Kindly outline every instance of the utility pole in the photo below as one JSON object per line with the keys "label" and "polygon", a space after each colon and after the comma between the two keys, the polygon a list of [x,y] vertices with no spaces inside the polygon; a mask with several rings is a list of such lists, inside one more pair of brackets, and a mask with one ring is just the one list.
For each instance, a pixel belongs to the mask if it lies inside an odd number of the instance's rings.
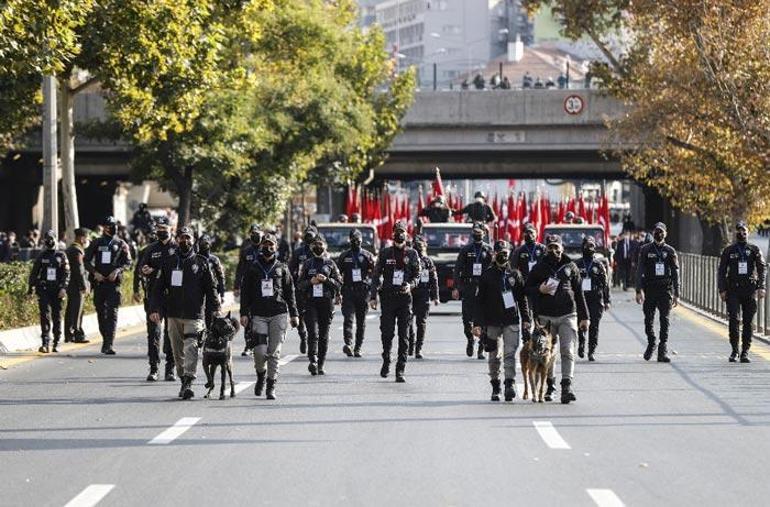
{"label": "utility pole", "polygon": [[42,229],[43,233],[51,228],[58,236],[58,189],[57,136],[57,79],[53,76],[43,76],[43,84],[43,165],[44,209]]}

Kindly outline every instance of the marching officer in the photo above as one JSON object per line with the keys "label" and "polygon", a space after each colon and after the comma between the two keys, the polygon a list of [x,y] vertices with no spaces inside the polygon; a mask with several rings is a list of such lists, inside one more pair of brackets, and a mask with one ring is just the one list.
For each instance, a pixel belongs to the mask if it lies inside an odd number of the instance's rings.
{"label": "marching officer", "polygon": [[[357,228],[349,233],[350,248],[342,253],[337,261],[338,266],[343,278],[342,290],[343,336],[344,342],[343,351],[347,356],[361,357],[361,349],[365,334],[366,318],[369,309],[368,302],[372,276],[376,260],[373,254],[362,248],[362,234]],[[354,318],[356,330],[354,344],[353,337]]]}
{"label": "marching officer", "polygon": [[303,297],[306,304],[304,318],[308,336],[308,357],[309,361],[308,370],[312,375],[325,375],[324,365],[328,349],[329,331],[334,312],[334,303],[342,285],[342,278],[336,263],[326,254],[326,241],[320,234],[314,237],[310,246],[312,257],[306,260],[300,269],[296,292]]}
{"label": "marching officer", "polygon": [[670,359],[667,354],[667,347],[669,328],[669,317],[671,309],[678,305],[679,292],[680,286],[677,254],[673,247],[665,243],[667,231],[666,225],[660,222],[655,224],[653,235],[653,242],[645,245],[639,251],[636,281],[636,301],[643,306],[645,329],[648,341],[647,347],[644,353],[644,359],[649,361],[656,347],[656,339],[654,331],[654,318],[657,309],[660,316],[660,339],[657,358],[658,362],[669,363]]}
{"label": "marching officer", "polygon": [[241,300],[240,304],[241,322],[243,326],[251,325],[256,344],[254,348],[254,361],[257,378],[254,391],[256,396],[261,396],[267,379],[266,399],[275,400],[275,386],[277,381],[282,344],[285,340],[288,323],[296,329],[299,320],[295,300],[295,293],[293,281],[287,266],[277,258],[278,241],[271,232],[262,237],[258,258],[246,268],[242,282]]}
{"label": "marching officer", "polygon": [[[143,301],[146,316],[147,338],[147,351],[150,370],[146,381],[157,381],[159,376],[161,336],[165,362],[164,377],[167,382],[176,380],[174,372],[175,366],[174,356],[168,330],[168,321],[162,308],[158,309],[163,324],[153,321],[150,317],[152,310],[150,306],[150,299],[158,280],[158,272],[169,258],[176,256],[179,246],[173,238],[168,217],[162,216],[156,219],[153,226],[149,231],[148,237],[155,239],[143,249],[136,264],[134,273],[133,298],[136,303]],[[140,285],[144,293],[143,299],[140,291]]]}
{"label": "marching officer", "polygon": [[[304,263],[313,256],[311,250],[311,244],[319,232],[314,226],[307,226],[303,232],[302,243],[294,251],[289,261],[289,269],[292,276],[293,280],[297,281],[299,276],[299,270]],[[308,333],[304,321],[305,301],[302,294],[298,291],[295,282],[296,302],[298,309],[300,320],[298,331],[300,339],[300,353],[304,354],[307,353],[307,341]]]}
{"label": "marching officer", "polygon": [[93,241],[86,250],[84,262],[93,282],[94,303],[96,310],[100,333],[103,339],[101,353],[108,355],[115,355],[113,345],[117,323],[118,313],[121,301],[120,285],[122,281],[122,272],[130,268],[131,258],[128,245],[121,239],[115,236],[117,231],[118,222],[114,217],[108,216],[102,222],[102,236]]}
{"label": "marching officer", "polygon": [[[33,264],[28,281],[28,294],[36,293],[39,307],[42,343],[38,351],[42,353],[58,352],[57,348],[61,337],[61,306],[66,293],[70,277],[70,269],[66,254],[57,249],[57,239],[54,231],[50,230],[44,235],[43,248]],[[50,348],[51,331],[53,331],[53,349]]]}
{"label": "marching officer", "polygon": [[[204,233],[199,239],[197,244],[198,248],[198,254],[205,258],[208,262],[216,283],[216,287],[219,298],[220,305],[224,303],[225,285],[225,278],[224,269],[220,259],[216,255],[211,253],[211,237]],[[209,328],[215,315],[214,306],[214,302],[207,300],[205,314],[206,328]]]}
{"label": "marching officer", "polygon": [[521,333],[527,339],[531,320],[523,277],[521,273],[510,265],[511,245],[506,241],[498,240],[494,246],[495,256],[493,266],[487,269],[480,279],[474,312],[474,335],[479,338],[485,333],[487,342],[489,373],[492,390],[491,401],[500,401],[500,377],[501,361],[504,368],[505,401],[511,401],[515,398],[516,354]]}
{"label": "marching officer", "polygon": [[439,292],[437,271],[434,262],[427,256],[427,243],[424,237],[418,235],[414,240],[414,248],[419,257],[420,265],[420,274],[417,285],[413,292],[412,301],[412,321],[409,327],[409,341],[408,356],[414,355],[416,359],[423,359],[422,350],[426,333],[427,321],[430,310],[430,304],[439,305]]}
{"label": "marching officer", "polygon": [[[242,242],[239,252],[239,260],[236,269],[234,281],[234,296],[239,298],[241,280],[248,265],[256,259],[263,234],[259,224],[251,224],[249,231],[249,237]],[[251,349],[249,345],[253,341],[250,336],[251,330],[251,326],[244,326],[244,334],[245,344],[244,349],[240,355],[247,356],[251,353]]]}
{"label": "marching officer", "polygon": [[[561,403],[566,404],[576,400],[572,387],[574,368],[574,352],[578,329],[585,331],[589,329],[589,315],[583,291],[579,272],[576,266],[564,252],[561,236],[551,234],[546,241],[547,254],[534,268],[527,278],[525,285],[527,292],[535,298],[536,319],[544,326],[548,327],[556,340],[558,337],[561,359]],[[545,399],[549,402],[555,389],[554,372],[549,372]]]}
{"label": "marching officer", "polygon": [[91,289],[88,280],[88,274],[85,268],[84,261],[85,249],[87,248],[89,231],[83,228],[76,228],[74,232],[74,241],[65,251],[70,267],[70,279],[67,289],[67,303],[64,321],[64,342],[89,343],[82,328],[82,322],[85,298]]}
{"label": "marching officer", "polygon": [[[524,230],[524,242],[511,254],[511,260],[512,266],[520,272],[525,280],[534,267],[546,254],[546,248],[544,244],[537,241],[538,232],[536,227],[530,223],[526,223]],[[534,304],[536,299],[528,295],[529,310],[535,313]]]}
{"label": "marching officer", "polygon": [[[462,299],[462,317],[464,333],[467,340],[466,353],[468,357],[473,357],[474,338],[472,332],[473,325],[472,321],[476,303],[476,293],[479,279],[492,262],[494,256],[493,249],[489,244],[484,242],[486,227],[482,222],[474,222],[471,235],[472,241],[460,250],[454,269],[454,279],[455,287],[452,294],[455,300]],[[478,339],[477,359],[484,359],[483,339]]]}
{"label": "marching officer", "polygon": [[[609,280],[603,263],[595,259],[596,247],[596,240],[590,236],[585,236],[582,246],[582,257],[576,263],[581,275],[581,284],[589,311],[590,323],[588,333],[588,361],[595,361],[594,355],[598,342],[599,325],[604,311],[609,309],[611,304]],[[585,354],[585,333],[581,328],[578,332],[578,357],[583,358]]]}
{"label": "marching officer", "polygon": [[418,255],[414,250],[407,247],[407,232],[398,226],[393,233],[393,245],[382,249],[375,268],[370,298],[370,307],[376,310],[378,293],[382,306],[380,324],[381,337],[383,348],[383,363],[380,373],[381,377],[387,378],[390,368],[392,344],[396,328],[398,329],[398,357],[396,367],[396,382],[403,383],[405,379],[404,375],[408,352],[408,331],[412,302],[412,291],[418,284],[420,273],[420,263]]}
{"label": "marching officer", "polygon": [[150,300],[150,319],[158,325],[163,317],[161,312],[165,312],[177,373],[181,380],[180,397],[186,400],[195,396],[191,386],[197,373],[199,343],[201,342],[205,328],[205,300],[214,301],[214,312],[220,312],[220,306],[216,291],[216,283],[205,258],[195,253],[193,233],[189,227],[182,227],[177,234],[178,247],[173,254],[164,259],[160,268],[154,272],[156,278]]}
{"label": "marching officer", "polygon": [[757,310],[757,295],[760,299],[765,297],[765,282],[766,264],[761,251],[756,245],[748,243],[748,228],[745,222],[741,221],[736,224],[736,242],[724,249],[721,255],[718,271],[718,287],[721,299],[727,303],[727,309],[729,317],[729,337],[732,351],[729,357],[729,362],[736,362],[738,354],[740,318],[742,313],[742,323],[740,363],[750,363],[748,355],[752,340],[752,322]]}

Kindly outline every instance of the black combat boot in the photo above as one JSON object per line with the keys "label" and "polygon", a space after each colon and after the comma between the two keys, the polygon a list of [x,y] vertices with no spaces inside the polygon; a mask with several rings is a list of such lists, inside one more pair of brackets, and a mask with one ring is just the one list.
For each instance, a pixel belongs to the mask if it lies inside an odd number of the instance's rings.
{"label": "black combat boot", "polygon": [[275,389],[276,379],[267,379],[266,395],[266,399],[271,400],[275,400],[276,398],[275,393]]}
{"label": "black combat boot", "polygon": [[150,371],[145,381],[152,382],[158,381],[159,377],[158,366],[156,365],[151,365],[150,367]]}
{"label": "black combat boot", "polygon": [[667,354],[667,343],[661,341],[658,347],[658,351],[657,360],[659,362],[665,363],[669,363],[672,361]]}
{"label": "black combat boot", "polygon": [[315,359],[316,358],[311,358],[309,363],[308,366],[308,370],[310,374],[314,376],[318,374],[318,364]]}
{"label": "black combat boot", "polygon": [[362,354],[359,346],[356,346],[355,350],[354,348],[354,357],[357,358],[361,358],[362,356]]}
{"label": "black combat boot", "polygon": [[478,341],[477,355],[477,359],[481,360],[485,359],[484,350],[484,346],[483,342],[484,340],[480,338]]}
{"label": "black combat boot", "polygon": [[390,358],[384,355],[383,356],[383,363],[381,369],[380,374],[382,378],[387,378],[389,374],[390,370]]}
{"label": "black combat boot", "polygon": [[561,384],[561,404],[567,404],[572,401],[576,401],[576,397],[573,392],[571,386],[571,379],[562,379]]}
{"label": "black combat boot", "polygon": [[307,342],[306,338],[302,337],[300,337],[300,342],[299,349],[301,354],[306,354],[307,352]]}
{"label": "black combat boot", "polygon": [[58,353],[58,346],[60,339],[59,337],[54,337],[52,349],[51,351],[54,353]]}
{"label": "black combat boot", "polygon": [[325,369],[324,367],[325,363],[325,359],[319,359],[318,363],[317,370],[318,375],[325,375]]}
{"label": "black combat boot", "polygon": [[410,337],[408,341],[408,356],[414,356],[415,352],[415,343],[414,338]]}
{"label": "black combat boot", "polygon": [[419,341],[416,343],[415,352],[415,358],[418,359],[423,359],[422,351],[423,343],[424,342]]}
{"label": "black combat boot", "polygon": [[492,387],[492,392],[490,400],[492,401],[499,402],[500,400],[500,395],[501,385],[499,379],[494,379],[489,381]]}
{"label": "black combat boot", "polygon": [[171,381],[171,382],[176,380],[176,377],[174,371],[174,365],[171,365],[167,363],[165,367],[165,381]]}
{"label": "black combat boot", "polygon": [[467,341],[466,350],[466,354],[468,357],[472,357],[473,355],[474,346],[473,339],[468,337]]}
{"label": "black combat boot", "polygon": [[584,358],[585,354],[585,341],[584,337],[579,339],[578,349],[577,353],[579,358]]}
{"label": "black combat boot", "polygon": [[194,393],[191,386],[192,386],[193,379],[186,375],[183,385],[182,397],[184,400],[188,400],[194,397]]}
{"label": "black combat boot", "polygon": [[505,401],[510,402],[516,397],[516,392],[515,388],[514,379],[504,379],[504,395]]}
{"label": "black combat boot", "polygon": [[741,353],[740,358],[740,362],[743,363],[750,363],[751,361],[749,357],[748,356],[748,349],[744,348]]}
{"label": "black combat boot", "polygon": [[255,384],[254,392],[255,396],[261,396],[262,394],[265,383],[266,372],[257,372],[257,380]]}
{"label": "black combat boot", "polygon": [[353,357],[354,353],[350,346],[348,344],[344,344],[342,349],[343,353],[348,357]]}
{"label": "black combat boot", "polygon": [[553,397],[553,393],[555,392],[555,379],[553,378],[548,378],[546,379],[547,383],[547,387],[546,392],[544,396],[544,400],[547,401],[552,401]]}
{"label": "black combat boot", "polygon": [[648,338],[648,344],[643,355],[645,361],[649,361],[655,351],[656,347],[655,339],[654,337],[652,338]]}
{"label": "black combat boot", "polygon": [[736,362],[739,354],[738,348],[737,344],[733,344],[731,353],[728,359],[728,361],[732,363]]}
{"label": "black combat boot", "polygon": [[595,354],[596,346],[597,346],[596,342],[593,342],[589,340],[588,349],[588,360],[591,362],[595,361],[594,352]]}
{"label": "black combat boot", "polygon": [[405,363],[401,362],[402,361],[397,361],[396,368],[396,377],[395,381],[398,383],[406,383],[404,374],[405,368]]}

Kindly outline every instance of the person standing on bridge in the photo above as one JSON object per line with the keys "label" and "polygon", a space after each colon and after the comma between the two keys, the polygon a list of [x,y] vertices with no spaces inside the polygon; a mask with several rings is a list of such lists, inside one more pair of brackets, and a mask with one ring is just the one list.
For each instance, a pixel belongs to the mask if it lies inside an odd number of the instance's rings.
{"label": "person standing on bridge", "polygon": [[452,214],[452,210],[447,206],[443,195],[437,195],[432,201],[429,206],[420,211],[418,215],[420,217],[426,217],[432,223],[445,223],[449,222],[450,215]]}
{"label": "person standing on bridge", "polygon": [[643,306],[645,328],[648,344],[644,354],[644,359],[648,361],[656,349],[656,339],[654,331],[654,320],[656,309],[660,315],[660,342],[658,346],[658,362],[670,363],[670,359],[667,353],[667,346],[669,330],[669,317],[671,309],[678,305],[680,284],[679,277],[679,268],[677,254],[673,247],[665,243],[667,231],[666,225],[660,222],[655,224],[653,235],[653,242],[642,247],[638,256],[638,265],[636,279],[636,301]]}
{"label": "person standing on bridge", "polygon": [[492,208],[486,201],[486,194],[482,191],[477,191],[474,196],[474,201],[463,208],[456,214],[468,216],[466,222],[479,222],[486,224],[494,223],[497,221],[497,217]]}
{"label": "person standing on bridge", "polygon": [[491,401],[500,401],[500,376],[501,362],[504,367],[504,396],[506,401],[511,401],[515,398],[516,352],[519,346],[520,324],[526,341],[528,337],[531,318],[526,296],[524,278],[521,273],[509,264],[511,247],[507,241],[499,240],[494,245],[495,258],[493,266],[486,270],[480,279],[475,309],[473,334],[477,337],[486,336],[490,382],[492,388]]}
{"label": "person standing on bridge", "polygon": [[382,249],[374,270],[372,287],[370,297],[370,307],[376,310],[378,293],[382,304],[380,327],[383,350],[383,363],[380,374],[383,379],[388,377],[390,370],[392,343],[397,327],[398,337],[398,357],[396,365],[396,382],[401,383],[405,382],[404,373],[408,355],[408,329],[411,312],[413,291],[417,286],[420,274],[420,263],[418,253],[407,246],[407,232],[399,227],[393,230],[393,245]]}
{"label": "person standing on bridge", "polygon": [[[756,245],[748,243],[748,227],[745,222],[741,221],[736,224],[736,239],[735,243],[725,248],[722,252],[718,269],[718,287],[722,301],[726,301],[729,318],[729,338],[732,350],[728,362],[736,362],[738,357],[739,333],[741,339],[740,363],[750,363],[748,353],[751,346],[753,329],[752,325],[754,317],[757,311],[757,296],[760,300],[765,297],[765,282],[766,264],[761,251]],[[739,332],[741,313],[742,315],[742,333]]]}
{"label": "person standing on bridge", "polygon": [[[344,353],[349,357],[361,358],[361,348],[364,340],[367,316],[369,308],[369,295],[371,288],[371,280],[376,260],[373,254],[362,248],[362,234],[357,228],[349,233],[350,248],[342,253],[337,261],[338,266],[343,278],[343,282],[341,290],[342,300]],[[355,342],[353,336],[354,320],[355,322]]]}
{"label": "person standing on bridge", "polygon": [[[455,285],[452,294],[454,300],[462,299],[462,312],[463,330],[467,340],[466,349],[466,356],[473,357],[474,337],[472,333],[473,323],[473,314],[475,310],[478,284],[483,273],[491,264],[494,256],[493,249],[489,244],[484,242],[486,227],[482,222],[474,222],[472,229],[471,236],[472,241],[460,250],[454,269],[454,281]],[[477,359],[484,359],[483,337],[478,339]]]}
{"label": "person standing on bridge", "polygon": [[[566,404],[576,400],[572,387],[575,358],[575,345],[578,329],[589,330],[589,313],[584,295],[579,271],[577,267],[564,252],[562,240],[559,235],[550,235],[546,242],[547,254],[535,267],[526,279],[526,291],[536,299],[536,319],[540,324],[549,328],[554,338],[558,338],[561,358],[561,403]],[[555,382],[553,372],[549,372],[545,400],[550,401],[555,390]]]}
{"label": "person standing on bridge", "polygon": [[102,222],[102,236],[91,243],[85,253],[84,263],[86,268],[93,280],[94,292],[94,298],[100,333],[103,339],[101,353],[108,355],[116,355],[113,347],[121,298],[120,286],[122,281],[122,273],[131,267],[131,258],[128,244],[116,236],[118,222],[114,217],[108,216]]}
{"label": "person standing on bridge", "polygon": [[[590,323],[588,334],[588,361],[595,361],[594,353],[598,344],[599,325],[604,311],[609,309],[611,304],[609,280],[603,263],[595,259],[596,249],[596,240],[591,236],[586,236],[583,241],[582,248],[582,257],[575,262],[580,271],[582,287],[589,311]],[[586,333],[581,328],[578,332],[578,357],[583,358],[585,354]]]}
{"label": "person standing on bridge", "polygon": [[[34,261],[28,280],[30,296],[33,292],[37,295],[38,301],[42,343],[38,351],[42,353],[58,352],[58,346],[61,336],[61,308],[66,292],[70,277],[70,266],[65,252],[57,250],[57,239],[53,230],[48,230],[45,235],[43,242],[43,249]],[[50,348],[51,330],[53,334],[53,349]]]}
{"label": "person standing on bridge", "polygon": [[177,234],[178,249],[171,255],[166,257],[160,267],[154,274],[156,278],[150,300],[150,320],[159,325],[162,318],[161,312],[165,311],[177,373],[182,382],[179,397],[187,400],[195,396],[191,386],[197,373],[199,347],[205,330],[205,303],[207,299],[214,302],[214,312],[218,314],[221,308],[216,290],[216,281],[211,272],[207,259],[195,253],[193,233],[189,227],[182,227]]}
{"label": "person standing on bridge", "polygon": [[416,359],[423,359],[422,348],[423,348],[431,302],[437,306],[439,302],[439,292],[437,271],[434,263],[427,254],[427,243],[424,237],[418,236],[414,238],[414,249],[418,253],[420,264],[420,274],[418,283],[413,292],[412,299],[412,321],[409,327],[409,356],[414,355]]}

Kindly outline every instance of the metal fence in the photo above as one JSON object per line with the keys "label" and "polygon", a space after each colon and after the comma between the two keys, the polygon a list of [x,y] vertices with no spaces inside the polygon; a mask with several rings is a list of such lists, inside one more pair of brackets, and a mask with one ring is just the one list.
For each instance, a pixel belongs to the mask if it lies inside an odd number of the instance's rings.
{"label": "metal fence", "polygon": [[[726,304],[721,300],[717,286],[717,277],[719,258],[717,257],[685,253],[680,253],[681,300],[686,303],[702,311],[726,320],[727,316]],[[757,314],[754,320],[754,327],[755,333],[764,336],[770,335],[770,301],[767,297],[759,301]]]}

